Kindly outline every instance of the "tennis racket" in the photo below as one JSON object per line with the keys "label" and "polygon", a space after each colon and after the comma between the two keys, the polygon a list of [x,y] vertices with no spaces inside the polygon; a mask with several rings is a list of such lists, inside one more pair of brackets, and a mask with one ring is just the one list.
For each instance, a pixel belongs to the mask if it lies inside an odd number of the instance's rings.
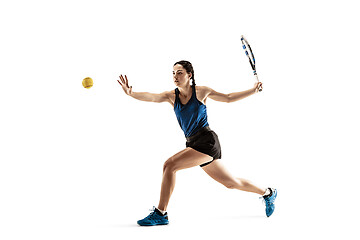
{"label": "tennis racket", "polygon": [[[255,58],[251,48],[248,42],[244,36],[242,34],[241,36],[242,46],[245,51],[245,53],[249,59],[250,64],[253,70],[253,73],[255,77],[257,82],[259,82],[258,76],[256,70],[255,62]],[[259,89],[260,93],[262,90],[262,86],[260,86]]]}

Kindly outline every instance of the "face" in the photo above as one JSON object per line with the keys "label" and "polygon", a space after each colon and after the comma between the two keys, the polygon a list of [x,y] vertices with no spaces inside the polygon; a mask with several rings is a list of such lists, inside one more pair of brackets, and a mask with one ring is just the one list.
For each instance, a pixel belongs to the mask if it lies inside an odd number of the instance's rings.
{"label": "face", "polygon": [[176,64],[173,68],[173,79],[176,86],[182,86],[187,85],[190,81],[192,75],[191,73],[187,73],[183,66],[179,64]]}

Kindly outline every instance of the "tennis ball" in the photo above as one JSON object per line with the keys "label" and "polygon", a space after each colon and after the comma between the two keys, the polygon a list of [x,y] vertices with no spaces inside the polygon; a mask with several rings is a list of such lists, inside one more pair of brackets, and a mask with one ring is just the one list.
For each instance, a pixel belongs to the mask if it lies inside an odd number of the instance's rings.
{"label": "tennis ball", "polygon": [[92,87],[93,86],[93,82],[92,78],[88,77],[87,77],[83,79],[82,83],[83,87],[88,89]]}

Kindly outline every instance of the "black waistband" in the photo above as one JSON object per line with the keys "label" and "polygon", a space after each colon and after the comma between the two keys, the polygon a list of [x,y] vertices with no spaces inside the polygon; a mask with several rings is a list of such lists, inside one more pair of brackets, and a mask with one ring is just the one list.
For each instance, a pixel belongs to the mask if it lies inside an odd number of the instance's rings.
{"label": "black waistband", "polygon": [[186,137],[187,142],[189,142],[195,139],[196,138],[204,132],[211,131],[210,127],[208,126],[201,128],[197,133],[189,137]]}

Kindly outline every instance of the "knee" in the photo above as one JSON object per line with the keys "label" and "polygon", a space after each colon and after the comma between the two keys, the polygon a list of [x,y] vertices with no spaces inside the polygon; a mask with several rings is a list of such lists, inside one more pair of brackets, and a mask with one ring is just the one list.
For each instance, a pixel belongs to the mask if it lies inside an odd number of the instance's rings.
{"label": "knee", "polygon": [[247,180],[239,178],[238,180],[239,182],[239,186],[241,189],[245,189],[249,187],[250,184]]}
{"label": "knee", "polygon": [[166,160],[163,166],[163,172],[168,171],[172,172],[176,172],[177,170],[176,171],[176,166],[173,158],[168,158],[170,159]]}
{"label": "knee", "polygon": [[239,190],[247,189],[249,185],[249,182],[243,179],[234,179],[230,181],[229,181],[224,184],[227,188],[232,189],[241,189]]}
{"label": "knee", "polygon": [[224,186],[229,189],[244,189],[242,188],[246,187],[247,183],[248,182],[242,181],[239,179],[234,179],[229,181],[228,181],[224,183]]}
{"label": "knee", "polygon": [[223,184],[225,185],[224,186],[229,189],[235,189],[237,184],[234,182],[227,182]]}
{"label": "knee", "polygon": [[236,180],[237,179],[232,179],[234,180],[229,180],[225,182],[223,182],[223,184],[226,188],[231,189],[233,189],[237,187],[238,183]]}

